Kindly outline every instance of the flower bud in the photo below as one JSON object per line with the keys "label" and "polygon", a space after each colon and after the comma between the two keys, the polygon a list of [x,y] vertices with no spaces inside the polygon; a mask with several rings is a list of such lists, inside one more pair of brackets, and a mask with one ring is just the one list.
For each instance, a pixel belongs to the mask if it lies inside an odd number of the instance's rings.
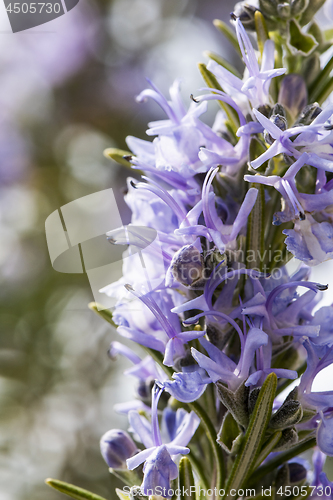
{"label": "flower bud", "polygon": [[281,467],[279,469],[276,476],[275,484],[277,490],[282,487],[282,492],[286,486],[300,485],[303,484],[307,476],[307,472],[306,468],[302,465],[296,462],[286,463]]}
{"label": "flower bud", "polygon": [[300,74],[288,74],[283,80],[281,84],[279,93],[278,100],[282,105],[288,109],[293,118],[296,118],[303,108],[306,106],[308,97],[306,84],[303,78]]}
{"label": "flower bud", "polygon": [[149,377],[145,380],[139,380],[138,384],[136,388],[137,397],[142,401],[149,406],[151,405],[151,392],[155,382],[153,378],[154,377]]}
{"label": "flower bud", "polygon": [[306,480],[307,476],[307,470],[304,466],[297,462],[290,462],[289,464],[288,462],[290,480],[291,484],[296,484],[301,483]]}
{"label": "flower bud", "polygon": [[301,404],[295,400],[291,400],[289,401],[285,401],[283,404],[272,417],[270,423],[270,427],[274,429],[283,429],[289,427],[291,427],[300,421],[302,417],[303,413]]}
{"label": "flower bud", "polygon": [[278,16],[282,19],[289,19],[291,15],[291,8],[289,4],[290,3],[285,2],[283,3],[278,4],[277,8]]}
{"label": "flower bud", "polygon": [[172,260],[170,268],[173,276],[177,281],[186,286],[198,287],[203,285],[203,281],[204,263],[203,258],[199,250],[192,245],[186,245],[175,254]]}
{"label": "flower bud", "polygon": [[265,18],[267,15],[268,17],[277,15],[277,1],[275,0],[259,0],[259,8]]}
{"label": "flower bud", "polygon": [[309,0],[291,0],[291,14],[294,18],[295,17],[301,14],[306,8],[308,6]]}
{"label": "flower bud", "polygon": [[114,429],[105,433],[100,440],[100,448],[102,456],[109,467],[117,469],[126,468],[126,460],[134,455],[138,450],[134,442],[127,432],[118,429]]}
{"label": "flower bud", "polygon": [[245,29],[252,31],[256,30],[255,29],[255,24],[254,17],[255,13],[258,9],[255,7],[251,5],[247,4],[247,2],[241,1],[236,4],[234,8],[234,13],[239,19],[242,23]]}
{"label": "flower bud", "polygon": [[296,126],[301,125],[307,125],[311,124],[314,119],[320,114],[322,110],[318,103],[314,103],[306,106],[303,109],[294,125]]}
{"label": "flower bud", "polygon": [[233,329],[228,327],[223,329],[218,323],[210,321],[206,319],[206,324],[205,326],[206,334],[210,342],[221,350],[222,350],[230,339],[233,333]]}
{"label": "flower bud", "polygon": [[255,407],[256,402],[260,392],[260,388],[257,387],[257,388],[252,389],[250,392],[248,400],[248,406],[249,412],[251,415]]}
{"label": "flower bud", "polygon": [[302,16],[300,20],[300,25],[303,26],[309,23],[313,18],[315,14],[319,9],[325,2],[325,0],[309,0],[307,6],[304,10],[302,14]]}
{"label": "flower bud", "polygon": [[[283,131],[287,129],[287,122],[286,115],[285,111],[283,107],[280,103],[276,103],[271,111],[270,120],[275,125]],[[265,141],[269,144],[273,144],[274,140],[269,133],[265,130],[264,133],[264,137]]]}
{"label": "flower bud", "polygon": [[282,435],[281,438],[273,450],[275,452],[282,451],[286,450],[290,448],[298,442],[298,434],[295,428],[287,428],[282,431]]}

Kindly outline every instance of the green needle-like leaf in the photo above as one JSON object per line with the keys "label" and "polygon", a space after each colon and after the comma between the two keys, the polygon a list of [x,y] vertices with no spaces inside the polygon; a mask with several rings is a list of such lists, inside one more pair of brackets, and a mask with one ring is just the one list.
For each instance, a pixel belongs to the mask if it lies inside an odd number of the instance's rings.
{"label": "green needle-like leaf", "polygon": [[258,269],[262,271],[264,262],[263,261],[265,253],[264,252],[264,226],[265,220],[264,216],[265,198],[264,187],[261,185],[251,184],[251,187],[254,187],[258,189],[258,194],[257,199],[248,219],[247,238],[247,254],[246,252],[247,267]]}
{"label": "green needle-like leaf", "polygon": [[269,36],[267,28],[264,17],[259,10],[257,11],[256,11],[254,15],[255,27],[257,35],[257,38],[258,46],[261,56],[263,53],[265,41],[269,39]]}
{"label": "green needle-like leaf", "polygon": [[129,500],[130,498],[130,497],[129,493],[124,493],[124,491],[118,488],[117,487],[115,491],[117,495],[120,500]]}
{"label": "green needle-like leaf", "polygon": [[259,481],[263,477],[267,475],[271,472],[277,470],[277,468],[289,460],[312,448],[316,445],[316,438],[309,438],[296,445],[290,449],[280,453],[271,460],[257,469],[256,470],[253,478],[250,479],[248,486],[251,486]]}
{"label": "green needle-like leaf", "polygon": [[[210,88],[218,90],[223,91],[222,87],[221,87],[216,78],[207,68],[205,64],[199,62],[198,66],[201,74],[206,83]],[[218,101],[220,105],[225,112],[230,121],[233,126],[234,134],[239,127],[239,120],[238,116],[236,112],[232,107],[220,100]]]}
{"label": "green needle-like leaf", "polygon": [[205,55],[209,58],[213,60],[239,78],[242,78],[241,74],[240,74],[236,68],[221,56],[210,51],[205,51],[204,54]]}
{"label": "green needle-like leaf", "polygon": [[71,484],[61,481],[49,478],[45,480],[46,484],[62,493],[63,493],[77,500],[107,500],[100,496],[83,489]]}
{"label": "green needle-like leaf", "polygon": [[320,94],[325,87],[327,83],[328,78],[333,68],[333,55],[326,64],[324,68],[320,71],[317,77],[311,85],[309,91],[309,102],[311,103],[317,101]]}
{"label": "green needle-like leaf", "polygon": [[197,401],[188,404],[189,408],[195,412],[199,416],[201,423],[205,430],[213,452],[216,465],[217,469],[216,480],[216,486],[219,491],[222,487],[223,489],[225,469],[224,464],[224,459],[222,449],[216,440],[216,431],[209,417],[204,409],[200,405]]}
{"label": "green needle-like leaf", "polygon": [[264,445],[262,449],[254,466],[254,470],[255,469],[260,466],[260,465],[278,443],[282,435],[282,431],[277,431],[277,432],[273,434],[269,440]]}
{"label": "green needle-like leaf", "polygon": [[225,498],[232,498],[229,491],[233,489],[237,491],[250,475],[256,462],[258,456],[264,439],[267,426],[271,417],[273,403],[277,385],[277,378],[275,374],[271,372],[266,379],[261,389],[245,435],[244,440],[231,472],[225,488],[226,494]]}
{"label": "green needle-like leaf", "polygon": [[333,77],[329,78],[325,85],[322,89],[317,98],[317,102],[321,105],[330,95],[333,89]]}
{"label": "green needle-like leaf", "polygon": [[112,474],[119,479],[124,483],[127,485],[132,486],[138,486],[142,483],[142,478],[138,472],[138,469],[134,470],[121,469],[117,469],[109,468],[110,473]]}
{"label": "green needle-like leaf", "polygon": [[[179,480],[180,496],[180,500],[196,500],[195,489],[195,484],[190,460],[186,457],[182,457],[179,464]],[[192,492],[190,491],[192,487]]]}
{"label": "green needle-like leaf", "polygon": [[110,310],[108,309],[103,308],[104,306],[95,302],[92,302],[88,304],[89,308],[100,316],[109,323],[116,328],[117,328],[117,326],[114,322],[112,318],[112,314]]}
{"label": "green needle-like leaf", "polygon": [[224,22],[220,20],[216,19],[213,22],[214,26],[222,32],[223,34],[231,44],[240,56],[241,56],[241,52],[239,46],[238,40],[236,35],[234,31]]}
{"label": "green needle-like leaf", "polygon": [[328,29],[323,31],[324,40],[327,41],[327,42],[332,40],[333,36],[333,28]]}
{"label": "green needle-like leaf", "polygon": [[130,168],[132,167],[131,163],[126,159],[126,157],[130,157],[131,153],[127,151],[118,149],[119,148],[109,148],[104,150],[104,156],[111,159],[124,166]]}

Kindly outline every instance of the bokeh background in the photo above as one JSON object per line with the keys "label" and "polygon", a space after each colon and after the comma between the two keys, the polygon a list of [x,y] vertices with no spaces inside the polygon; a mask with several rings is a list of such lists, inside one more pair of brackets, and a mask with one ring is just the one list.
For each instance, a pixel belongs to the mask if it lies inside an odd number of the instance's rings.
{"label": "bokeh background", "polygon": [[189,95],[203,85],[195,63],[206,60],[202,55],[205,49],[213,50],[232,60],[234,55],[229,45],[211,25],[213,18],[226,18],[232,9],[232,0],[80,0],[79,5],[67,14],[45,25],[12,35],[3,2],[0,6],[0,376],[0,500],[55,500],[63,497],[43,483],[47,476],[71,482],[111,499],[116,484],[99,454],[99,437],[112,427],[126,427],[127,420],[113,411],[113,404],[131,399],[131,389],[120,373],[127,363],[120,358],[115,364],[107,358],[107,348],[116,333],[86,306],[92,299],[86,275],[58,273],[52,269],[46,245],[44,223],[49,214],[70,201],[109,187],[114,189],[125,224],[130,218],[122,199],[128,172],[102,156],[106,147],[125,147],[125,138],[128,134],[144,137],[147,121],[163,117],[155,103],[137,104],[134,98],[146,85],[145,77],[149,77],[165,92],[175,77],[182,77],[185,102],[189,102]]}
{"label": "bokeh background", "polygon": [[[130,215],[122,199],[128,172],[103,156],[103,150],[108,147],[126,148],[125,135],[145,136],[146,122],[163,117],[155,103],[137,104],[134,97],[146,86],[146,77],[151,78],[165,93],[175,77],[182,77],[184,101],[189,104],[189,95],[203,85],[196,62],[206,62],[202,51],[209,49],[232,61],[235,56],[230,44],[212,27],[213,18],[227,19],[235,2],[227,0],[80,0],[79,5],[67,14],[46,25],[12,35],[4,4],[0,5],[0,370],[0,500],[55,500],[63,498],[44,484],[45,477],[60,478],[113,500],[115,483],[99,453],[99,437],[112,427],[126,428],[127,420],[113,411],[113,404],[131,400],[131,385],[123,379],[122,370],[128,364],[120,358],[115,364],[106,356],[109,343],[116,338],[116,333],[86,306],[93,299],[86,275],[58,273],[52,269],[47,250],[44,226],[47,216],[63,205],[78,198],[110,187],[114,189],[124,223],[128,223]],[[320,271],[324,277],[327,282],[327,271]],[[207,114],[208,124],[214,116]]]}

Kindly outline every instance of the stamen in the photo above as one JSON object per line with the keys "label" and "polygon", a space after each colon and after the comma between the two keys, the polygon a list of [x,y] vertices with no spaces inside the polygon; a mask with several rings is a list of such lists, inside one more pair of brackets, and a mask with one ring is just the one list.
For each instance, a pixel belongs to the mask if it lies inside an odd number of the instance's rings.
{"label": "stamen", "polygon": [[213,168],[209,171],[205,178],[203,185],[202,191],[203,211],[203,213],[207,227],[211,228],[212,229],[217,230],[217,228],[213,220],[210,212],[208,199],[209,195],[210,188],[215,176],[219,169],[218,167],[214,169]]}
{"label": "stamen", "polygon": [[298,281],[294,281],[296,282],[291,282],[282,284],[276,287],[268,296],[266,303],[266,307],[268,315],[272,317],[272,309],[275,298],[284,290],[290,288],[301,286],[307,288],[316,292],[319,291],[324,291],[328,289],[328,285],[322,285],[318,283],[310,282]]}
{"label": "stamen", "polygon": [[182,323],[186,326],[189,324],[193,324],[193,323],[197,322],[197,320],[204,316],[214,316],[223,318],[233,326],[237,332],[239,336],[241,344],[243,351],[244,338],[244,334],[237,323],[229,316],[219,311],[211,310],[213,311],[206,311],[186,320]]}
{"label": "stamen", "polygon": [[268,278],[271,276],[269,273],[265,273],[257,271],[253,269],[248,269],[242,268],[226,272],[222,277],[218,275],[217,277],[213,277],[214,271],[208,280],[207,285],[207,289],[205,289],[205,296],[207,304],[211,304],[212,299],[215,289],[224,281],[230,280],[241,275],[245,274],[251,279]]}
{"label": "stamen", "polygon": [[135,365],[140,363],[141,362],[141,358],[134,353],[131,349],[117,341],[113,341],[110,345],[108,352],[108,354],[111,359],[115,359],[118,353],[122,355],[128,359]]}
{"label": "stamen", "polygon": [[230,14],[230,18],[235,21],[237,20],[237,17],[234,12],[231,12]]}
{"label": "stamen", "polygon": [[155,177],[161,178],[163,181],[176,188],[183,190],[188,188],[188,183],[176,172],[172,172],[168,171],[166,172],[160,171],[155,168],[153,168],[146,163],[141,161],[138,163],[132,163],[132,169],[143,170],[145,171],[145,173],[149,172],[153,173]]}
{"label": "stamen", "polygon": [[162,108],[165,113],[174,123],[179,124],[179,121],[173,109],[170,104],[167,100],[155,85],[148,79],[147,80],[154,90],[146,89],[139,94],[136,99],[137,102],[146,102],[147,98],[151,98]]}
{"label": "stamen", "polygon": [[288,181],[284,179],[283,178],[281,182],[289,198],[289,199],[292,204],[295,211],[295,215],[297,214],[299,217],[301,221],[305,220],[305,216],[302,205],[300,203],[297,198]]}
{"label": "stamen", "polygon": [[140,226],[136,228],[135,226],[126,226],[123,233],[118,234],[118,239],[114,236],[107,236],[107,240],[110,244],[115,245],[128,245],[131,252],[130,255],[133,255],[138,249],[145,250],[149,245],[149,253],[160,259],[161,253],[165,260],[171,262],[172,256],[164,250],[159,246],[152,245],[156,237],[156,231],[153,239],[149,239],[144,237],[140,232],[136,232],[135,229],[140,230]]}
{"label": "stamen", "polygon": [[155,381],[155,383],[152,389],[152,398],[151,415],[152,431],[152,435],[155,446],[161,446],[162,442],[159,425],[158,418],[158,403],[161,395],[165,388]]}
{"label": "stamen", "polygon": [[108,238],[107,236],[107,241],[114,245],[118,244],[117,243],[117,240],[114,238],[110,236]]}
{"label": "stamen", "polygon": [[199,103],[199,100],[195,99],[193,95],[194,94],[190,94],[190,98],[193,102],[198,103]]}
{"label": "stamen", "polygon": [[[150,179],[149,180],[149,184],[139,182],[136,187],[150,191],[156,195],[170,207],[177,216],[181,223],[186,217],[186,213],[165,189],[162,188],[156,183]],[[141,176],[144,180],[148,180],[145,176]]]}
{"label": "stamen", "polygon": [[169,338],[174,338],[177,334],[172,325],[163,313],[159,307],[156,302],[151,296],[145,295],[141,295],[135,291],[131,285],[127,284],[126,283],[125,288],[132,293],[147,306],[152,313],[159,322]]}

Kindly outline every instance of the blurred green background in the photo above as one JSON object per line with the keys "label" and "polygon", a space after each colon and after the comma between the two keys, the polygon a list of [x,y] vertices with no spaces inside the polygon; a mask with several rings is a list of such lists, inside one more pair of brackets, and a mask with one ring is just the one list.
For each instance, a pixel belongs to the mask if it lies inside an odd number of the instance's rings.
{"label": "blurred green background", "polygon": [[201,52],[208,48],[232,59],[234,52],[210,23],[215,17],[226,19],[234,2],[223,0],[80,0],[78,7],[49,24],[12,35],[4,7],[0,11],[0,227],[1,235],[0,258],[1,279],[0,326],[0,500],[55,500],[63,497],[43,484],[47,476],[71,482],[111,499],[115,483],[99,453],[99,438],[109,428],[127,426],[126,418],[113,412],[113,403],[131,400],[132,385],[120,375],[126,362],[120,359],[114,364],[107,357],[108,344],[117,335],[86,306],[93,299],[86,275],[57,273],[51,266],[46,245],[44,223],[49,214],[70,201],[109,187],[114,188],[124,224],[131,216],[122,200],[127,172],[102,156],[106,147],[126,148],[125,135],[145,136],[146,122],[164,116],[155,104],[138,105],[134,98],[147,85],[144,77],[150,77],[165,93],[175,77],[182,77],[185,103],[189,103],[189,95],[203,85],[196,66],[198,61],[206,61]]}

